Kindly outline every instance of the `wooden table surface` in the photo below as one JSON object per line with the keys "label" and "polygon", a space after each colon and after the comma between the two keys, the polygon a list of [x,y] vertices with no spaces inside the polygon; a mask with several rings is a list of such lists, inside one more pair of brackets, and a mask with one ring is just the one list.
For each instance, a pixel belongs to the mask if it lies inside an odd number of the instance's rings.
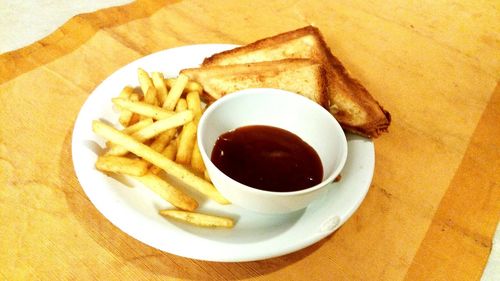
{"label": "wooden table surface", "polygon": [[[142,1],[75,17],[48,37],[30,46],[0,56],[0,279],[15,280],[185,280],[247,279],[252,280],[479,280],[492,247],[492,238],[500,216],[500,5],[493,1],[430,1],[409,3],[404,1],[204,1]],[[307,25],[312,24],[320,28],[333,52],[392,114],[393,120],[389,133],[375,140],[376,163],[373,181],[366,199],[356,213],[336,232],[314,245],[289,255],[262,261],[239,263],[221,263],[192,260],[165,253],[140,243],[115,227],[94,208],[77,181],[72,165],[71,150],[72,129],[79,109],[96,86],[113,72],[131,61],[159,50],[195,43],[248,43],[260,38]]]}

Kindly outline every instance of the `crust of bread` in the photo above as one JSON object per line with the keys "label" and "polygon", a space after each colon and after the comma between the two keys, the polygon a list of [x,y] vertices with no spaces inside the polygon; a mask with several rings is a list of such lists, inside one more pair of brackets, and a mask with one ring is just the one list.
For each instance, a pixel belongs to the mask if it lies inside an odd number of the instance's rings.
{"label": "crust of bread", "polygon": [[289,58],[305,58],[314,60],[322,64],[326,73],[329,97],[329,110],[336,118],[345,130],[368,137],[374,138],[387,131],[391,121],[390,113],[383,108],[360,82],[352,77],[338,58],[333,55],[318,28],[311,26],[307,26],[298,29],[259,40],[244,46],[219,53],[205,59],[202,66],[225,65],[248,63],[263,61],[278,60]]}
{"label": "crust of bread", "polygon": [[203,86],[204,92],[203,96],[206,101],[209,102],[232,92],[249,88],[277,88],[297,93],[307,97],[328,109],[329,103],[326,74],[322,64],[309,59],[284,59],[282,60],[277,60],[253,63],[240,64],[203,66],[199,68],[191,68],[182,70],[181,73],[187,75],[190,79],[198,82]]}

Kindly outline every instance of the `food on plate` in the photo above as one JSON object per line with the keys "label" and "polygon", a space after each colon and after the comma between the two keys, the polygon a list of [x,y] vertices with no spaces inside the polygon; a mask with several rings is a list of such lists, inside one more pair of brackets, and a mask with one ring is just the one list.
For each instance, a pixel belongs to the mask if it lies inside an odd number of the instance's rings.
{"label": "food on plate", "polygon": [[175,136],[177,132],[176,128],[172,128],[163,132],[154,139],[150,146],[153,149],[158,152],[162,152],[169,143]]}
{"label": "food on plate", "polygon": [[121,98],[113,98],[112,101],[117,107],[131,111],[140,115],[158,120],[167,118],[173,115],[174,113],[173,111],[169,110],[153,105],[140,101],[134,101]]}
{"label": "food on plate", "polygon": [[187,108],[187,102],[185,98],[180,98],[178,101],[178,102],[175,108],[175,112],[179,112],[187,110],[188,106]]}
{"label": "food on plate", "polygon": [[[183,92],[186,93],[196,91],[200,93],[204,92],[202,87],[199,83],[192,80],[189,80],[186,85]],[[165,82],[167,86],[167,87],[172,88],[175,83],[177,79],[178,78],[167,78],[166,80],[165,78]]]}
{"label": "food on plate", "polygon": [[194,116],[191,110],[187,110],[180,112],[176,113],[168,118],[162,119],[155,122],[149,125],[134,133],[132,136],[141,140],[142,141],[152,138],[172,128],[175,128],[183,125],[189,122],[193,119]]}
{"label": "food on plate", "polygon": [[194,115],[194,121],[197,125],[201,117],[202,113],[202,109],[200,97],[200,93],[197,91],[191,91],[186,94],[186,98],[187,108],[192,111],[193,111]]}
{"label": "food on plate", "polygon": [[175,219],[180,221],[189,223],[197,226],[208,227],[218,227],[231,228],[235,225],[233,219],[226,217],[197,213],[178,210],[172,210],[161,210],[160,214],[166,217]]}
{"label": "food on plate", "polygon": [[186,87],[188,80],[189,80],[187,76],[180,74],[177,78],[163,104],[163,108],[167,109],[168,110],[174,110],[177,103],[177,102],[181,96],[185,87]]}
{"label": "food on plate", "polygon": [[194,122],[190,122],[185,125],[180,135],[179,136],[179,140],[176,157],[176,162],[182,164],[188,165],[190,163],[195,142],[196,142],[197,127]]}
{"label": "food on plate", "polygon": [[191,167],[197,172],[201,174],[202,172],[203,174],[205,170],[206,172],[206,168],[202,158],[201,151],[200,153],[199,147],[197,142],[195,142],[191,158]]}
{"label": "food on plate", "polygon": [[142,176],[135,176],[134,178],[143,184],[154,192],[177,208],[190,211],[194,211],[198,206],[198,202],[194,199],[178,189],[173,186],[158,176],[150,172],[149,172]]}
{"label": "food on plate", "polygon": [[162,154],[154,150],[145,144],[141,143],[131,136],[124,134],[118,130],[102,122],[103,121],[93,120],[92,127],[94,132],[107,140],[124,147],[127,150],[164,170],[168,174],[194,188],[201,193],[221,204],[230,204],[217,190],[211,183],[193,173],[187,168],[169,159]]}
{"label": "food on plate", "polygon": [[[318,28],[311,26],[307,26],[298,29],[262,39],[244,46],[219,53],[205,59],[201,68],[223,65],[248,64],[265,61],[273,61],[294,58],[310,59],[322,65],[326,73],[329,102],[328,109],[336,118],[345,130],[364,136],[374,138],[387,131],[391,121],[390,113],[383,109],[380,105],[360,82],[352,77],[340,61],[331,52]],[[207,91],[206,85],[214,82],[204,79],[200,82]],[[217,98],[224,94],[222,90],[217,94],[212,92],[211,96]],[[202,70],[198,70],[199,77]],[[253,83],[252,87],[257,86]]]}
{"label": "food on plate", "polygon": [[[132,113],[131,119],[130,119],[128,124],[129,126],[134,124],[141,120],[142,119],[146,119],[146,117],[138,114],[139,113],[133,112]],[[135,92],[130,95],[129,100],[132,102],[136,102],[140,101],[140,94]],[[125,126],[124,124],[123,126]]]}
{"label": "food on plate", "polygon": [[315,149],[295,134],[284,129],[263,125],[251,125],[237,128],[221,134],[216,141],[211,155],[211,159],[215,166],[225,174],[235,180],[241,183],[256,189],[277,192],[288,192],[306,189],[322,182],[323,176],[323,167],[319,156]]}
{"label": "food on plate", "polygon": [[[128,126],[132,118],[133,114],[134,113],[130,111],[122,108],[118,108],[120,109],[120,113],[119,120],[120,124],[124,126]],[[127,86],[122,89],[122,90],[119,95],[120,98],[129,99],[133,93],[133,88],[128,86]]]}
{"label": "food on plate", "polygon": [[[176,113],[168,118],[162,119],[150,124],[135,132],[130,136],[142,143],[158,135],[163,133],[172,128],[175,128],[183,125],[191,121],[194,117],[192,111],[187,110],[180,112]],[[116,156],[124,155],[128,152],[125,148],[117,145],[113,145],[113,147],[106,152],[106,155],[118,155]]]}
{"label": "food on plate", "polygon": [[118,156],[112,156],[102,155],[104,156],[99,156],[95,164],[96,168],[97,169],[104,172],[110,172],[129,175],[134,176],[141,176],[145,175],[148,171],[148,163],[140,159],[135,158],[130,158]]}
{"label": "food on plate", "polygon": [[168,94],[168,90],[166,85],[163,73],[159,72],[152,72],[151,76],[153,84],[156,89],[156,93],[158,101],[159,104],[163,105],[166,98]]}
{"label": "food on plate", "polygon": [[134,123],[134,124],[124,128],[122,131],[124,133],[128,134],[132,134],[152,124],[153,123],[153,119],[149,118],[147,118]]}
{"label": "food on plate", "polygon": [[[177,151],[177,142],[176,140],[174,141],[170,141],[168,145],[165,147],[161,153],[166,157],[174,162]],[[150,169],[151,172],[155,174],[161,173],[160,172],[161,170],[162,169],[157,166],[152,166]],[[196,170],[194,167],[193,168]]]}
{"label": "food on plate", "polygon": [[156,95],[156,89],[151,78],[147,72],[141,68],[138,68],[138,78],[140,85],[142,91],[144,96],[144,101],[145,103],[154,105],[158,103],[158,101]]}
{"label": "food on plate", "polygon": [[203,85],[207,100],[216,100],[229,93],[249,88],[277,88],[301,94],[325,107],[328,105],[328,96],[325,72],[321,64],[308,59],[286,59],[284,60],[220,66],[216,65],[197,68],[185,69],[180,72]]}
{"label": "food on plate", "polygon": [[[132,125],[128,126],[121,130],[123,133],[131,135],[136,132],[149,125],[153,123],[153,119],[149,118],[148,118],[138,121]],[[107,155],[111,155],[114,153],[110,152],[110,151],[114,150],[116,145],[108,141],[106,144],[107,148],[108,148],[106,153]],[[115,151],[115,155],[116,153],[118,151]]]}
{"label": "food on plate", "polygon": [[[222,196],[206,177],[206,169],[204,165],[199,163],[197,157],[199,153],[196,144],[197,125],[203,110],[200,98],[201,86],[182,75],[176,78],[165,79],[161,72],[153,72],[150,77],[145,70],[138,68],[138,77],[140,88],[125,86],[118,96],[111,101],[119,111],[118,122],[124,128],[120,130],[102,121],[94,121],[92,125],[93,131],[106,139],[106,148],[103,154],[98,156],[95,165],[96,169],[105,173],[115,173],[129,176],[141,183],[175,207],[182,210],[189,211],[195,217],[194,221],[199,225],[213,225],[213,217],[204,215],[198,216],[194,212],[198,207],[198,202],[193,198],[174,185],[180,184],[183,188],[190,187],[221,204],[230,204],[227,200]],[[169,182],[174,178],[178,180],[173,184]],[[229,224],[222,219],[225,225]],[[189,84],[190,89],[186,89]]]}

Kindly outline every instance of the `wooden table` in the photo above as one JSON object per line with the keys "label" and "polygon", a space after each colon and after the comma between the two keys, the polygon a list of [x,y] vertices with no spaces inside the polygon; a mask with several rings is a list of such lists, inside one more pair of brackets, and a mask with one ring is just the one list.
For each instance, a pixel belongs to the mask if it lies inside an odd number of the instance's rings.
{"label": "wooden table", "polygon": [[[481,276],[492,245],[491,240],[500,215],[500,85],[500,7],[494,2],[456,1],[409,4],[404,1],[226,1],[142,1],[75,17],[50,36],[30,46],[0,56],[0,276],[8,280],[110,280],[235,279],[268,280],[476,280]],[[94,208],[78,183],[72,166],[71,151],[72,128],[80,107],[95,87],[115,70],[136,59],[159,50],[195,43],[248,43],[260,38],[307,25],[313,24],[319,27],[333,51],[346,66],[392,114],[393,120],[389,133],[375,140],[376,154],[375,174],[369,193],[358,211],[336,232],[313,246],[285,256],[262,261],[242,263],[220,263],[192,260],[165,253],[138,242],[115,227]]]}

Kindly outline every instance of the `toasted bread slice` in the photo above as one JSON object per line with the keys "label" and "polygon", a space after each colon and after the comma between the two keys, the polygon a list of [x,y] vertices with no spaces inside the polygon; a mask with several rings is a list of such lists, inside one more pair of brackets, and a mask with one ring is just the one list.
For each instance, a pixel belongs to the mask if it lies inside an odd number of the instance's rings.
{"label": "toasted bread slice", "polygon": [[277,88],[297,93],[302,95],[316,102],[326,108],[328,108],[329,101],[327,88],[326,75],[325,71],[320,63],[307,59],[286,59],[282,60],[270,61],[255,63],[241,64],[237,64],[222,66],[215,65],[198,68],[185,69],[180,72],[186,75],[192,80],[199,82],[208,96],[208,100],[215,100],[229,93],[249,88]]}
{"label": "toasted bread slice", "polygon": [[329,110],[336,118],[345,130],[369,137],[377,137],[388,129],[391,120],[390,116],[358,81],[351,77],[343,65],[331,52],[319,30],[311,25],[296,30],[259,40],[253,43],[237,48],[216,54],[204,60],[203,66],[226,65],[278,60],[289,58],[304,58],[311,59],[322,64],[326,72],[329,96]]}

